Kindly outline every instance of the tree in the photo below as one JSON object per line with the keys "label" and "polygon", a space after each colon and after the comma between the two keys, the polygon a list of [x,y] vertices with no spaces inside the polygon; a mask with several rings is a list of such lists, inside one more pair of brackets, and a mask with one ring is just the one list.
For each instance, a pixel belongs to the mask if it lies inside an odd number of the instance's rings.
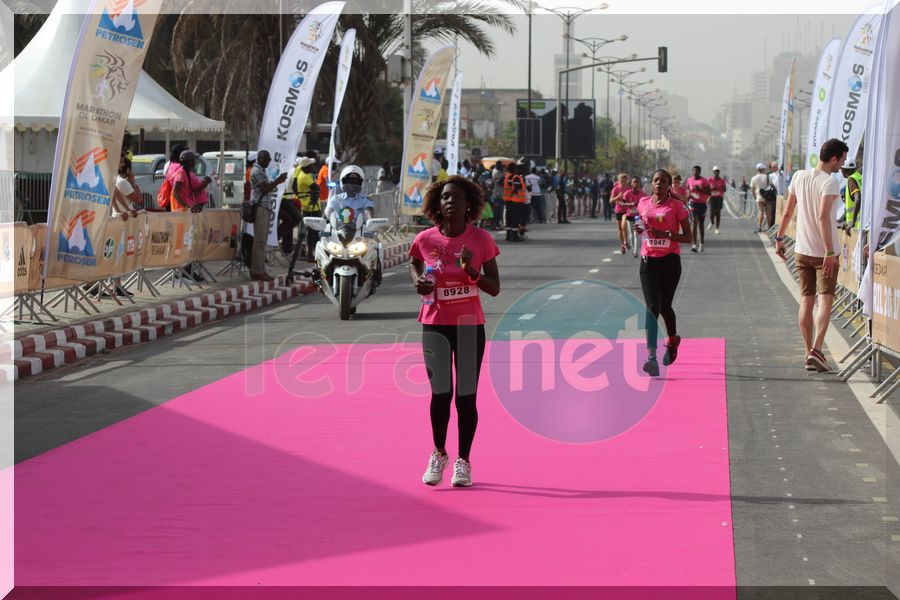
{"label": "tree", "polygon": [[[279,16],[270,14],[229,14],[230,3],[225,3],[220,14],[190,14],[195,0],[189,0],[183,10],[169,21],[171,37],[166,48],[165,35],[151,45],[148,54],[163,53],[148,58],[151,74],[160,81],[173,83],[179,99],[217,119],[225,120],[232,132],[249,134],[259,128],[271,80],[281,54],[278,34]],[[398,95],[386,80],[387,57],[400,51],[403,43],[403,16],[391,13],[389,4],[383,0],[366,5],[369,13],[341,15],[337,31],[339,39],[348,28],[357,29],[357,48],[340,119],[342,159],[349,160],[363,158],[381,163],[389,150],[399,158],[398,147],[402,147],[403,114],[397,121]],[[493,56],[495,47],[488,34],[488,28],[498,28],[507,33],[516,32],[512,19],[496,6],[476,0],[458,2],[413,0],[414,67],[420,68],[424,58],[421,43],[466,41],[487,57]],[[317,86],[310,116],[314,128],[331,118],[338,49],[334,43],[329,49]],[[285,44],[302,15],[297,14],[280,19],[284,30],[281,37]],[[518,0],[502,0],[505,4],[521,8]],[[388,139],[372,140],[373,129]]]}

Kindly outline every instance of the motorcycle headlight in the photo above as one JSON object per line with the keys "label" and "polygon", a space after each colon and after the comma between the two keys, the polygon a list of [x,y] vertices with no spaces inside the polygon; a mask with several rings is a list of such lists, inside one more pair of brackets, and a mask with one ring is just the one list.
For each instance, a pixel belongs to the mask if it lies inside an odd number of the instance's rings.
{"label": "motorcycle headlight", "polygon": [[344,249],[343,245],[338,243],[329,241],[325,245],[326,250],[332,255],[341,256],[343,253],[343,249]]}
{"label": "motorcycle headlight", "polygon": [[367,245],[365,241],[360,240],[356,242],[352,243],[348,246],[348,253],[352,256],[359,256],[365,253],[367,249]]}

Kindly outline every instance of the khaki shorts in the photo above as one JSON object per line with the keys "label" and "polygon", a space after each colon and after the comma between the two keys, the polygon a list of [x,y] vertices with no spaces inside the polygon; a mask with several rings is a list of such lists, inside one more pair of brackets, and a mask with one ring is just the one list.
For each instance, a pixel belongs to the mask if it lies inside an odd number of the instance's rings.
{"label": "khaki shorts", "polygon": [[839,264],[835,269],[831,277],[825,277],[822,267],[824,259],[819,257],[812,257],[800,254],[795,254],[795,260],[799,277],[799,282],[802,296],[829,295],[835,294],[839,269]]}

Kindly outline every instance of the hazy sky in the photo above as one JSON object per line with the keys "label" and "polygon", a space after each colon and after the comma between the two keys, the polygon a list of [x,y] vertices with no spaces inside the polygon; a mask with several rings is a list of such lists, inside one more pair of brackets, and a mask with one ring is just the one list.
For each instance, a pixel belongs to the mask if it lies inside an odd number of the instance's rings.
{"label": "hazy sky", "polygon": [[[611,43],[600,51],[601,55],[622,56],[637,52],[639,57],[656,56],[658,46],[669,46],[669,73],[657,74],[655,63],[648,63],[646,76],[634,76],[634,81],[653,78],[655,87],[688,97],[690,116],[700,121],[710,123],[718,109],[738,93],[749,92],[749,74],[770,65],[773,57],[784,50],[796,50],[816,54],[831,37],[844,37],[853,20],[851,15],[636,15],[601,14],[581,16],[574,22],[572,36],[582,38],[589,37],[612,38],[627,35],[628,41]],[[468,45],[460,44],[460,67],[465,73],[465,87],[527,87],[527,17],[514,17],[520,31],[514,37],[494,32],[497,55],[489,61]],[[555,15],[539,14],[533,18],[532,75],[533,87],[548,97],[555,96],[554,55],[563,51],[563,21]],[[606,91],[605,76],[597,74],[598,107]],[[582,73],[585,97],[590,97],[590,69]]]}

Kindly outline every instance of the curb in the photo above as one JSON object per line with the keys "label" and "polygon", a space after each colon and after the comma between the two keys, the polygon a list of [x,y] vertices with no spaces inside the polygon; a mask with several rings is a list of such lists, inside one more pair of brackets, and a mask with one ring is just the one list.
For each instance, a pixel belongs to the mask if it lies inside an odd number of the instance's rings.
{"label": "curb", "polygon": [[203,294],[127,314],[22,337],[12,341],[13,361],[13,379],[17,380],[42,373],[106,351],[155,340],[225,317],[247,312],[297,296],[314,292],[318,289],[310,281],[301,281],[288,286],[284,285],[284,276],[278,276],[274,282],[253,282],[225,290]]}
{"label": "curb", "polygon": [[[315,292],[319,288],[309,281],[303,280],[287,286],[282,275],[273,282],[251,282],[224,290],[206,293],[117,316],[20,337],[0,348],[0,354],[12,355],[12,373],[6,372],[5,380],[18,380],[71,364],[102,352],[151,341],[190,329],[209,322],[258,309],[290,298]],[[405,242],[384,249],[384,270],[406,263],[411,242]]]}

